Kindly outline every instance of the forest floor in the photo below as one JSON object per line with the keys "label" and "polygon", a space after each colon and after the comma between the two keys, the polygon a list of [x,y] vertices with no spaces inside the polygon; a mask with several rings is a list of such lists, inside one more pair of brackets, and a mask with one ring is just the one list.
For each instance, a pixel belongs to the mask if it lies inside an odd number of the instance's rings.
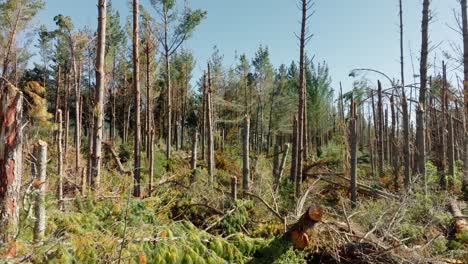
{"label": "forest floor", "polygon": [[[34,193],[30,191],[31,177],[23,176],[23,205],[21,213],[21,229],[17,242],[17,258],[0,259],[0,263],[464,263],[468,258],[468,232],[457,233],[448,205],[454,194],[439,189],[437,172],[434,166],[428,164],[428,193],[423,195],[421,179],[415,178],[413,192],[406,194],[396,193],[392,176],[375,179],[367,155],[360,153],[358,174],[360,185],[357,208],[353,209],[349,199],[349,182],[344,174],[343,151],[338,144],[331,143],[323,149],[322,156],[312,160],[305,166],[303,194],[297,201],[293,194],[293,185],[288,178],[289,171],[287,166],[278,191],[274,191],[274,180],[272,176],[272,158],[260,155],[254,157],[252,167],[253,187],[249,195],[239,190],[239,198],[235,202],[231,197],[231,180],[233,176],[241,179],[241,163],[239,146],[228,147],[216,153],[216,183],[209,187],[205,161],[199,161],[196,172],[190,170],[190,152],[176,151],[171,161],[167,161],[162,151],[157,151],[155,157],[156,186],[150,198],[146,191],[144,199],[132,198],[132,175],[121,173],[112,155],[106,152],[100,193],[81,190],[80,177],[74,177],[72,162],[67,162],[66,197],[63,210],[59,210],[55,192],[57,185],[55,150],[51,149],[48,179],[46,240],[39,244],[32,242],[32,231],[35,219],[31,209]],[[309,205],[320,205],[324,211],[322,220],[308,231],[307,246],[304,250],[294,249],[290,241],[284,235],[291,224],[295,223]],[[125,168],[131,168],[130,147],[123,144],[115,148]],[[147,186],[149,171],[143,169],[143,183]],[[70,149],[66,160],[73,161],[73,153]],[[454,183],[454,193],[458,193],[459,183]],[[148,168],[146,159],[142,168]]]}

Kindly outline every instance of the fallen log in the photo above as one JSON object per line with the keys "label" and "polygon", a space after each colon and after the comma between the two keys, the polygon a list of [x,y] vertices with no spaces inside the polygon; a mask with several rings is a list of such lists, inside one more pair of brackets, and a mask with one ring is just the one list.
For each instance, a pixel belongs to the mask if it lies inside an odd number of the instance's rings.
{"label": "fallen log", "polygon": [[287,232],[285,233],[285,237],[291,241],[294,248],[302,250],[308,247],[310,243],[308,232],[319,222],[321,221],[323,213],[323,209],[319,206],[315,205],[311,205],[306,211],[300,218],[297,222],[289,227]]}
{"label": "fallen log", "polygon": [[466,219],[466,216],[463,215],[459,207],[458,202],[456,199],[451,199],[450,202],[450,210],[455,220],[455,225],[456,233],[468,232],[468,223]]}

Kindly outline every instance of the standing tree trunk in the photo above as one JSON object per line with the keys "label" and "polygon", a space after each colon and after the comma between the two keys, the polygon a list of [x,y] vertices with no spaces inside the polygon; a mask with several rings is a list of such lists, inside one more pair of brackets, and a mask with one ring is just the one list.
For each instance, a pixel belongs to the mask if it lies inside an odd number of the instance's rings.
{"label": "standing tree trunk", "polygon": [[208,143],[208,169],[210,185],[214,183],[214,169],[215,171],[214,165],[215,167],[214,160],[214,152],[213,121],[212,104],[211,100],[212,92],[211,81],[211,77],[210,64],[208,64],[208,74],[207,83],[208,83],[207,90],[207,115],[206,117],[207,121]]}
{"label": "standing tree trunk", "polygon": [[94,123],[93,144],[92,173],[91,181],[93,189],[99,190],[100,185],[102,157],[101,159],[103,132],[104,110],[105,71],[104,73],[105,56],[106,34],[106,0],[98,0],[98,35],[96,65],[96,74],[95,109],[93,112]]}
{"label": "standing tree trunk", "polygon": [[384,138],[383,140],[384,134],[384,127],[383,122],[384,124],[383,111],[383,105],[382,88],[381,83],[382,82],[378,81],[378,97],[377,108],[378,124],[377,137],[378,167],[378,171],[379,177],[383,177],[384,175]]}
{"label": "standing tree trunk", "polygon": [[57,173],[59,181],[58,186],[58,196],[59,210],[63,210],[64,206],[63,201],[63,144],[62,140],[63,136],[63,128],[62,115],[62,111],[59,109],[57,112],[57,122],[58,126],[57,139],[57,150],[58,160]]}
{"label": "standing tree trunk", "polygon": [[164,21],[164,44],[165,54],[164,52],[165,60],[166,88],[167,100],[166,105],[167,103],[167,112],[166,135],[166,156],[169,161],[171,155],[172,133],[172,98],[171,83],[170,60],[170,45],[168,42],[168,33],[169,35],[168,28],[168,11],[166,6],[164,3],[164,17],[163,15]]}
{"label": "standing tree trunk", "polygon": [[350,166],[351,172],[350,170],[351,184],[350,189],[352,206],[354,209],[357,205],[357,141],[356,112],[354,99],[351,99],[351,110],[350,108],[351,117],[349,121],[349,131],[350,153]]}
{"label": "standing tree trunk", "polygon": [[275,193],[278,193],[284,171],[286,164],[287,159],[290,145],[289,144],[285,144],[285,148],[281,162],[279,168],[278,172],[277,181],[275,185]]}
{"label": "standing tree trunk", "polygon": [[197,165],[197,151],[198,139],[199,135],[198,132],[195,132],[193,136],[192,154],[191,161],[191,169],[195,174],[195,172]]}
{"label": "standing tree trunk", "polygon": [[410,167],[410,151],[409,128],[409,119],[408,106],[406,94],[405,89],[404,62],[404,47],[403,40],[404,42],[403,27],[403,9],[402,0],[399,0],[400,18],[400,66],[401,76],[402,94],[401,103],[402,107],[403,123],[403,144],[404,170],[404,180],[405,190],[408,191],[410,190],[411,178]]}
{"label": "standing tree trunk", "polygon": [[135,127],[134,150],[134,184],[133,195],[136,197],[141,197],[141,152],[140,154],[141,137],[140,102],[140,94],[139,53],[139,0],[133,0],[133,75],[134,89],[135,97],[134,95],[135,105]]}
{"label": "standing tree trunk", "polygon": [[429,0],[423,0],[422,23],[422,37],[420,67],[420,81],[419,104],[417,110],[417,118],[416,122],[417,126],[416,131],[417,160],[417,166],[418,172],[423,176],[425,187],[425,191],[427,191],[426,166],[425,167],[426,157],[426,150],[425,127],[426,96],[427,84],[427,74],[428,40],[429,12]]}
{"label": "standing tree trunk", "polygon": [[149,180],[149,185],[148,196],[151,196],[154,188],[154,136],[155,132],[153,127],[151,127],[150,131],[150,135],[148,144],[149,160],[150,165]]}
{"label": "standing tree trunk", "polygon": [[290,170],[290,179],[293,184],[294,182],[294,186],[296,186],[297,176],[297,165],[298,145],[298,139],[297,135],[298,131],[297,117],[295,116],[294,116],[293,122],[292,149],[291,165]]}
{"label": "standing tree trunk", "polygon": [[397,126],[396,121],[396,116],[397,112],[395,110],[395,105],[394,96],[393,93],[390,99],[391,111],[391,134],[390,139],[391,143],[390,144],[392,155],[390,155],[392,163],[394,178],[394,186],[396,191],[400,190],[399,189],[399,163],[398,156],[399,158],[398,151],[398,141],[396,133]]}
{"label": "standing tree trunk", "polygon": [[445,62],[442,62],[443,76],[443,81],[441,97],[441,102],[442,114],[441,112],[442,121],[440,137],[440,152],[441,156],[440,158],[441,162],[440,163],[441,182],[441,187],[445,189],[447,188],[446,167],[446,158],[447,156],[446,149],[447,151],[446,142],[447,134],[446,136],[447,128],[447,108],[446,110],[447,104],[447,88],[446,67]]}
{"label": "standing tree trunk", "polygon": [[37,192],[35,202],[35,215],[36,219],[34,229],[34,241],[39,244],[44,238],[45,231],[46,227],[46,217],[45,200],[46,184],[47,162],[47,143],[41,140],[35,147],[34,152],[36,168],[36,172],[35,179],[36,183],[33,185],[37,186]]}
{"label": "standing tree trunk", "polygon": [[454,132],[453,119],[451,114],[447,113],[448,119],[448,145],[447,149],[448,159],[448,174],[450,178],[449,183],[450,183],[452,187],[455,179],[455,152],[454,141],[455,143],[454,136]]}
{"label": "standing tree trunk", "polygon": [[22,114],[23,94],[15,87],[2,78],[0,81],[2,86],[1,91],[0,112],[0,120],[1,124],[0,131],[2,149],[0,147],[0,244],[9,244],[14,241],[18,231],[20,198],[20,192],[23,162],[22,157],[22,142],[23,136],[22,131],[23,127],[22,120]]}
{"label": "standing tree trunk", "polygon": [[306,91],[305,61],[305,48],[306,42],[308,38],[306,35],[306,29],[308,5],[309,1],[307,0],[301,0],[302,6],[301,32],[300,41],[300,62],[299,83],[298,85],[299,89],[298,118],[298,140],[297,153],[298,153],[296,157],[297,161],[297,170],[296,193],[296,198],[300,196],[301,192],[302,178],[302,168],[304,145],[304,139],[305,123],[306,115],[305,111]]}
{"label": "standing tree trunk", "polygon": [[467,126],[468,118],[468,29],[467,6],[467,0],[461,0],[462,18],[463,45],[463,49],[464,75],[464,83],[463,87],[464,91],[464,117],[463,122],[464,126],[463,131],[464,129],[464,145],[463,149],[465,153],[464,157],[463,176],[462,183],[463,181],[463,189],[466,194],[468,191],[468,130]]}
{"label": "standing tree trunk", "polygon": [[250,191],[250,159],[249,154],[250,156],[249,150],[250,144],[249,146],[250,139],[249,141],[250,131],[250,118],[247,114],[245,117],[244,123],[243,134],[243,191],[246,192]]}

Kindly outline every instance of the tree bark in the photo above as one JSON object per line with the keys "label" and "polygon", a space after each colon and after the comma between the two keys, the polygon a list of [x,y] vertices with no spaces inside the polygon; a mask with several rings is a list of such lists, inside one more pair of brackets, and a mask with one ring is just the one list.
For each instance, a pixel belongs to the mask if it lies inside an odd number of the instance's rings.
{"label": "tree bark", "polygon": [[133,76],[135,108],[135,127],[134,150],[134,169],[133,173],[134,177],[134,182],[133,195],[136,197],[141,197],[141,149],[141,130],[140,109],[141,105],[140,103],[141,99],[140,90],[140,76],[139,71],[140,67],[139,62],[139,0],[133,0]]}
{"label": "tree bark", "polygon": [[98,0],[98,26],[96,66],[96,79],[95,102],[95,108],[93,112],[94,123],[93,144],[92,172],[91,183],[94,190],[99,190],[100,186],[101,172],[101,166],[102,160],[101,156],[102,152],[103,128],[104,118],[104,101],[105,79],[105,72],[104,68],[105,60],[106,30],[106,11],[107,7],[106,0]]}
{"label": "tree bark", "polygon": [[286,164],[287,159],[290,145],[289,144],[285,144],[285,148],[284,152],[280,165],[278,172],[277,181],[275,185],[275,193],[278,193],[282,178]]}
{"label": "tree bark", "polygon": [[40,243],[44,238],[45,231],[46,227],[46,217],[45,200],[46,184],[47,162],[47,143],[41,140],[40,140],[35,147],[34,151],[36,171],[35,179],[35,183],[34,185],[37,189],[37,193],[35,199],[35,214],[34,239],[35,243]]}
{"label": "tree bark", "polygon": [[2,148],[0,148],[0,239],[0,243],[9,244],[14,241],[18,231],[20,198],[20,192],[23,162],[22,155],[23,126],[22,121],[23,116],[22,112],[23,94],[14,86],[3,79],[2,81],[1,94],[0,121],[2,125],[0,128],[0,132]]}
{"label": "tree bark", "polygon": [[307,232],[312,229],[317,223],[321,221],[323,213],[323,209],[319,206],[314,205],[309,207],[308,207],[306,211],[296,223],[291,226],[285,234],[285,237],[289,238],[293,244],[294,248],[302,250],[308,247],[310,242]]}
{"label": "tree bark", "polygon": [[446,145],[447,139],[446,141],[447,135],[447,108],[446,110],[447,104],[447,86],[446,71],[446,67],[445,62],[442,62],[443,78],[443,82],[441,96],[441,102],[442,114],[441,112],[442,121],[440,137],[440,155],[441,153],[440,161],[441,187],[445,189],[449,186],[447,184],[446,169],[446,165],[447,149]]}
{"label": "tree bark", "polygon": [[293,122],[292,149],[292,154],[290,172],[290,179],[293,184],[294,182],[294,186],[296,186],[297,176],[297,165],[298,145],[298,135],[297,137],[298,131],[297,117],[295,115],[293,121]]}
{"label": "tree bark", "polygon": [[447,149],[448,163],[448,175],[450,178],[449,182],[452,186],[453,185],[455,178],[455,152],[454,141],[455,143],[454,137],[454,133],[453,120],[452,115],[447,113],[448,117],[448,145]]}

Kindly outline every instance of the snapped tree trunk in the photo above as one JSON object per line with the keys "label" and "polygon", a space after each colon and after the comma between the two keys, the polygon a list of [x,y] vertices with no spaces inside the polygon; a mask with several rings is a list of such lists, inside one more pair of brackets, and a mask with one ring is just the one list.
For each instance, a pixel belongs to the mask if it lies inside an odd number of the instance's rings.
{"label": "snapped tree trunk", "polygon": [[2,148],[0,148],[0,243],[8,244],[14,241],[18,231],[20,198],[20,192],[23,162],[22,157],[22,145],[23,135],[22,131],[23,127],[22,120],[23,116],[22,114],[23,94],[15,87],[4,79],[0,79],[2,93],[1,94],[0,121],[1,125],[0,130],[1,142]]}
{"label": "snapped tree trunk", "polygon": [[35,164],[36,170],[35,181],[34,185],[37,189],[35,200],[35,214],[34,239],[35,243],[40,243],[44,238],[45,231],[46,227],[46,217],[45,200],[46,184],[47,162],[47,143],[41,140],[37,144],[34,149]]}
{"label": "snapped tree trunk", "polygon": [[454,141],[455,143],[454,136],[454,131],[453,120],[452,115],[447,113],[448,119],[448,144],[447,148],[448,164],[448,175],[451,179],[449,181],[451,185],[453,185],[455,178],[455,152]]}
{"label": "snapped tree trunk", "polygon": [[102,157],[101,159],[103,134],[104,112],[104,101],[105,79],[105,74],[104,70],[105,58],[106,32],[106,6],[107,8],[106,0],[98,0],[98,26],[96,66],[96,75],[95,106],[93,113],[94,122],[93,145],[92,172],[91,182],[92,186],[95,190],[99,190],[100,185]]}

